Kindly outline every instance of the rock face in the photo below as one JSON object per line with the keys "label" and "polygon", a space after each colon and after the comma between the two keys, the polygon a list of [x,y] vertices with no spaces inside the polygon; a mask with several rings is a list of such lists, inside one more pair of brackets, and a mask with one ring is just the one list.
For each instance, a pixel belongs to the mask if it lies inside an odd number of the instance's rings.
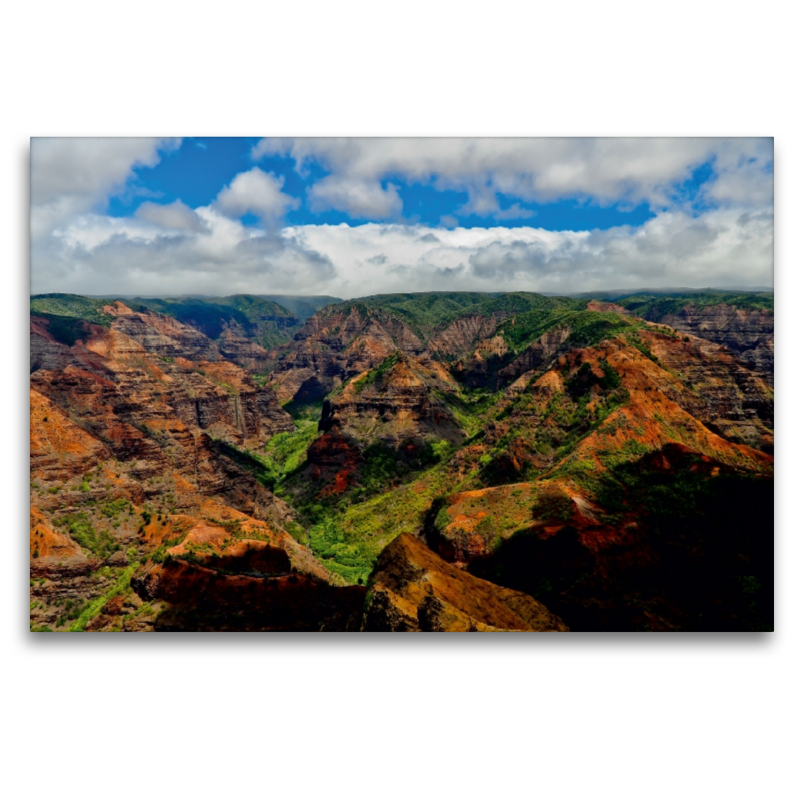
{"label": "rock face", "polygon": [[135,583],[135,590],[145,598],[166,600],[171,606],[156,622],[156,630],[215,631],[350,631],[359,629],[365,592],[364,587],[333,587],[326,582],[295,574],[263,576],[251,572],[235,574],[177,560],[152,567],[149,572]]}
{"label": "rock face", "polygon": [[315,485],[320,495],[340,494],[356,484],[359,467],[363,462],[360,444],[351,437],[343,434],[336,426],[327,431],[308,447],[306,475]]}
{"label": "rock face", "polygon": [[430,353],[440,356],[455,358],[468,354],[476,348],[480,342],[491,337],[497,326],[497,314],[492,316],[473,314],[460,317],[432,336],[428,342],[427,348]]}
{"label": "rock face", "polygon": [[491,549],[466,554],[471,574],[537,596],[573,630],[770,630],[772,626],[772,480],[768,475],[737,469],[673,443],[613,470],[603,492],[588,501],[586,491],[567,479],[539,486],[539,496],[531,508],[528,525],[504,534]]}
{"label": "rock face", "polygon": [[731,356],[727,348],[698,337],[684,336],[679,341],[653,333],[646,337],[659,364],[680,378],[687,390],[676,400],[688,412],[712,430],[734,441],[772,453],[774,446],[774,395],[767,375],[762,371],[745,367],[740,360]]}
{"label": "rock face", "polygon": [[[182,576],[210,570],[215,576],[207,596],[223,598],[231,571],[263,582],[282,575],[288,585],[303,584],[331,613],[294,618],[300,629],[315,629],[324,623],[346,627],[354,595],[329,594],[331,575],[311,554],[285,531],[296,526],[292,510],[258,481],[260,465],[243,450],[261,446],[277,432],[294,430],[294,422],[280,407],[272,389],[258,386],[242,368],[223,359],[203,335],[162,315],[134,313],[119,303],[107,311],[114,319],[109,328],[77,319],[71,329],[77,336],[72,346],[52,336],[49,319],[32,318],[31,431],[31,575],[37,579],[30,621],[44,629],[65,629],[78,623],[90,600],[107,591],[129,599],[108,605],[92,624],[100,629],[152,629],[160,614],[169,612],[176,628],[188,612],[186,597],[171,611],[170,593],[153,594],[147,603],[131,601],[125,580],[160,547],[175,561],[184,563]],[[222,627],[292,627],[292,617],[285,609],[273,620],[261,601],[255,618],[221,621]],[[165,568],[162,561],[149,563],[148,575]],[[202,614],[194,607],[190,617],[203,628]],[[223,540],[197,536],[212,528]],[[190,360],[186,355],[212,355],[212,360]],[[314,601],[296,601],[311,610]],[[95,573],[103,565],[110,573]]]}
{"label": "rock face", "polygon": [[645,313],[645,318],[666,324],[678,331],[694,335],[725,346],[745,364],[766,376],[771,386],[774,382],[774,312],[762,309],[745,309],[725,304],[700,307],[690,303],[676,313],[662,314],[655,312]]}
{"label": "rock face", "polygon": [[163,356],[172,356],[177,345],[182,357],[209,360],[226,359],[255,372],[265,372],[273,366],[275,356],[269,349],[291,337],[300,324],[298,319],[274,304],[249,296],[234,296],[226,298],[211,298],[204,300],[179,299],[172,302],[156,300],[143,301],[144,305],[155,306],[148,311],[137,303],[138,312],[117,301],[103,308],[103,312],[115,318],[113,325],[144,345],[151,351]]}
{"label": "rock face", "polygon": [[[228,362],[194,362],[180,356],[155,356],[142,345],[117,329],[89,326],[85,343],[80,341],[70,348],[60,345],[51,348],[47,359],[55,369],[38,369],[31,374],[31,386],[52,399],[62,408],[68,408],[73,418],[83,417],[86,429],[94,431],[104,440],[114,441],[122,437],[135,449],[141,437],[141,427],[160,431],[166,437],[171,430],[181,440],[187,427],[204,430],[239,443],[264,441],[274,433],[293,429],[292,419],[280,407],[271,389],[257,386],[242,369]],[[141,458],[153,450],[149,445],[142,444]],[[51,343],[46,338],[37,352],[42,352]],[[31,332],[35,339],[41,338],[34,326]],[[151,339],[140,333],[140,338]]]}
{"label": "rock face", "polygon": [[428,545],[445,560],[463,566],[490,553],[500,540],[507,538],[515,532],[532,524],[532,508],[539,495],[539,490],[535,484],[527,482],[460,492],[445,498],[435,505],[429,514],[424,533]]}
{"label": "rock face", "polygon": [[569,630],[561,620],[530,596],[496,586],[459,570],[438,557],[413,536],[401,534],[381,553],[369,584],[364,629],[370,631],[562,631]]}
{"label": "rock face", "polygon": [[448,372],[432,362],[425,363],[396,351],[372,373],[366,371],[347,384],[341,392],[333,395],[324,408],[320,428],[326,431],[336,426],[342,433],[364,443],[381,442],[395,448],[407,441],[419,442],[445,440],[456,444],[466,438],[453,414],[443,402],[437,398],[435,392],[452,390],[456,387]]}
{"label": "rock face", "polygon": [[108,447],[70,420],[66,413],[38,391],[30,389],[30,418],[31,426],[30,449],[30,465],[32,477],[50,481],[64,481],[85,473],[110,456]]}
{"label": "rock face", "polygon": [[144,350],[158,357],[167,358],[183,357],[188,359],[207,360],[219,358],[219,354],[213,342],[199,331],[172,318],[161,314],[135,312],[118,301],[103,308],[104,312],[114,317],[113,328],[141,345]]}
{"label": "rock face", "polygon": [[273,386],[281,402],[292,399],[298,402],[316,401],[348,379],[373,368],[398,349],[406,353],[421,353],[424,348],[422,341],[402,322],[380,310],[354,304],[323,309],[308,320],[303,328],[295,337],[295,342],[289,352],[280,358],[273,374]]}
{"label": "rock face", "polygon": [[571,332],[569,328],[557,327],[548,331],[531,344],[507,366],[499,371],[499,381],[501,385],[507,385],[526,373],[540,369],[548,364],[564,347]]}
{"label": "rock face", "polygon": [[[330,585],[328,572],[301,546],[284,531],[241,514],[225,510],[227,522],[183,516],[174,520],[184,532],[180,543],[167,548],[164,563],[152,563],[133,580],[133,588],[144,601],[160,600],[169,604],[169,609],[156,620],[157,630],[283,630],[302,631],[359,629],[365,589],[361,587],[337,587]],[[171,542],[175,526],[165,530],[147,530],[144,535],[153,541]]]}

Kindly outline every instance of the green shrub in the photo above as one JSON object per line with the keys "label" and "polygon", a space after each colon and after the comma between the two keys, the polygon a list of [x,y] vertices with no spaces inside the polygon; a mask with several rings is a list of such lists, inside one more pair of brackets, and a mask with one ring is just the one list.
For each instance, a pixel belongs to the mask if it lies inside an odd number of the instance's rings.
{"label": "green shrub", "polygon": [[101,558],[105,559],[121,547],[108,531],[97,531],[84,511],[71,515],[67,515],[53,520],[55,525],[67,528],[69,534],[80,546]]}

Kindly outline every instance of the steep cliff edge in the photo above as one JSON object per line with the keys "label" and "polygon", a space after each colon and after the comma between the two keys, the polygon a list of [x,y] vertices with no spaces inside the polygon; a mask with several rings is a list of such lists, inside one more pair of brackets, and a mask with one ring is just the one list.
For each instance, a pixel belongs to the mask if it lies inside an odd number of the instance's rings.
{"label": "steep cliff edge", "polygon": [[[237,562],[252,572],[281,557],[290,575],[302,574],[324,594],[332,579],[327,571],[286,529],[299,530],[290,508],[263,486],[261,465],[241,448],[260,447],[277,433],[294,431],[294,424],[269,388],[258,386],[241,367],[221,359],[191,361],[179,353],[209,353],[204,336],[160,315],[133,313],[120,304],[107,310],[108,325],[79,319],[53,332],[54,317],[32,317],[31,432],[31,626],[36,630],[95,629],[148,630],[173,606],[165,597],[138,598],[129,591],[140,570],[158,572],[158,552],[182,544],[188,521],[190,542],[198,527],[218,527],[228,539],[216,562],[202,565],[224,577]],[[308,616],[296,624],[313,628],[318,623]],[[271,626],[270,618],[262,613],[255,625]],[[172,532],[153,539],[153,528]],[[192,559],[191,550],[173,554]],[[248,552],[240,552],[244,540]]]}
{"label": "steep cliff edge", "polygon": [[479,579],[450,565],[438,557],[413,536],[401,533],[381,554],[369,582],[364,627],[368,631],[568,631],[563,622],[534,598],[520,592],[509,590]]}
{"label": "steep cliff edge", "polygon": [[328,393],[350,378],[376,366],[397,350],[416,354],[423,350],[422,342],[407,325],[383,311],[356,304],[324,308],[308,320],[302,330],[295,335],[295,341],[287,353],[280,358],[272,376],[272,385],[281,401],[293,400],[297,402],[319,401]]}
{"label": "steep cliff edge", "polygon": [[741,362],[764,375],[770,384],[774,384],[774,314],[771,295],[737,304],[731,302],[699,303],[689,300],[679,301],[670,299],[643,301],[636,299],[619,301],[627,306],[630,312],[651,321],[663,323],[682,333],[694,335],[727,347]]}

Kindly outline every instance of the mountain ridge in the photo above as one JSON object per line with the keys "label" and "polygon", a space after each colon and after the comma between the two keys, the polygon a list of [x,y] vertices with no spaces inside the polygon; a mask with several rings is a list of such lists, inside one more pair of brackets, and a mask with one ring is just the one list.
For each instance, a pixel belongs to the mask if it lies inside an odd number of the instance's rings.
{"label": "mountain ridge", "polygon": [[[771,344],[775,319],[763,298],[692,296],[588,299],[516,293],[441,293],[379,295],[323,306],[304,321],[265,298],[245,295],[178,302],[157,298],[141,303],[63,295],[31,298],[32,627],[61,629],[366,629],[377,622],[364,589],[387,564],[378,557],[399,536],[412,535],[446,563],[543,602],[571,629],[695,629],[718,590],[729,608],[712,614],[718,626],[770,627],[771,613],[764,548],[738,525],[731,550],[686,522],[652,517],[653,492],[693,486],[695,515],[705,514],[735,484],[764,504],[762,487],[771,483],[774,437]],[[462,626],[466,597],[451,608],[439,596],[427,601],[415,627]],[[711,594],[688,596],[662,569],[669,560],[712,585]],[[688,561],[668,531],[687,525],[705,543]],[[626,471],[637,463],[654,486],[646,488]],[[649,575],[664,597],[642,593],[642,575]],[[587,574],[580,582],[563,584],[576,568]],[[730,570],[753,563],[740,581]],[[551,572],[543,573],[534,562],[544,556]],[[196,601],[198,591],[219,607]],[[392,558],[412,557],[400,546]],[[609,547],[623,560],[607,560]]]}

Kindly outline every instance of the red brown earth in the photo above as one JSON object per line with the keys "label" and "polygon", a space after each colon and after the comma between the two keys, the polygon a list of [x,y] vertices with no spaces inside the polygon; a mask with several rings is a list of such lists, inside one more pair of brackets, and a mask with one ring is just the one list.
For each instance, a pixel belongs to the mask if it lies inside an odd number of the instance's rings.
{"label": "red brown earth", "polygon": [[371,631],[568,631],[563,622],[531,596],[491,584],[456,568],[438,557],[413,536],[403,533],[385,548],[378,560],[369,588],[369,597],[366,608],[364,629]]}
{"label": "red brown earth", "polygon": [[[31,317],[31,625],[62,629],[84,623],[91,630],[407,630],[566,630],[566,625],[532,597],[542,600],[574,629],[701,629],[704,615],[719,626],[762,625],[748,610],[734,582],[764,573],[764,553],[750,541],[719,542],[717,527],[665,535],[636,488],[624,488],[620,509],[608,503],[608,487],[636,463],[642,474],[669,482],[690,474],[694,486],[709,486],[710,507],[734,485],[759,508],[772,472],[774,394],[761,356],[746,364],[725,345],[660,325],[617,335],[588,348],[572,345],[569,327],[555,326],[514,355],[496,327],[508,314],[463,316],[423,337],[388,312],[355,304],[329,308],[311,318],[281,359],[266,388],[251,375],[267,364],[261,347],[233,328],[214,339],[171,318],[115,304],[104,309],[113,319],[108,327],[82,321],[71,347],[52,334],[47,317]],[[338,500],[360,485],[366,450],[376,445],[387,448],[415,474],[422,449],[437,442],[449,446],[443,490],[420,529],[435,553],[405,534],[387,546],[374,571],[364,619],[364,587],[346,587],[308,549],[307,521],[264,486],[250,452],[296,427],[278,400],[300,403],[324,398],[319,435],[309,446],[298,479],[309,498]],[[670,582],[669,562],[708,584],[708,561],[716,552],[730,573],[719,593],[730,608],[724,612],[706,595],[692,600]],[[463,385],[502,387],[477,436],[458,411]],[[747,332],[727,317],[709,321],[750,342],[752,354],[765,346],[755,324]],[[627,313],[618,306],[591,301],[589,311]],[[640,582],[649,575],[659,597]]]}
{"label": "red brown earth", "polygon": [[429,359],[420,360],[396,351],[397,362],[383,374],[371,380],[370,372],[363,372],[346,385],[341,392],[332,394],[319,426],[324,430],[336,427],[345,435],[364,443],[381,442],[396,447],[406,441],[444,440],[459,443],[465,436],[451,410],[437,397],[437,393],[457,390],[457,385],[448,371],[440,364]]}
{"label": "red brown earth", "polygon": [[342,310],[337,306],[324,309],[309,319],[301,331],[295,335],[295,342],[290,351],[281,357],[272,375],[272,384],[281,402],[293,399],[298,402],[321,400],[324,396],[350,378],[372,369],[397,350],[409,353],[421,353],[424,348],[421,340],[405,325],[394,317],[379,310],[353,305]]}
{"label": "red brown earth", "polygon": [[[145,560],[166,541],[166,557],[177,562],[188,556],[205,564],[202,568],[224,577],[232,570],[258,573],[271,563],[276,571],[329,588],[332,578],[325,568],[285,530],[295,524],[292,509],[262,486],[237,455],[237,447],[260,447],[277,432],[295,429],[291,418],[281,409],[272,390],[257,385],[241,367],[224,360],[203,361],[186,358],[210,353],[201,334],[158,314],[135,314],[118,302],[110,311],[116,318],[109,328],[84,322],[83,337],[70,347],[49,334],[46,318],[32,318],[31,431],[31,572],[37,599],[31,613],[32,624],[58,628],[74,624],[76,613],[97,591],[114,591],[114,575],[121,576],[126,566]],[[143,603],[115,615],[104,612],[93,625],[111,630],[122,627],[135,610],[138,629],[152,627],[158,614],[138,613]],[[261,629],[271,624],[265,610],[257,620]],[[326,603],[336,605],[333,586]],[[313,618],[297,625],[315,627]],[[217,538],[201,536],[211,530]]]}
{"label": "red brown earth", "polygon": [[774,382],[774,312],[763,309],[743,309],[723,303],[700,308],[691,302],[674,314],[646,313],[646,318],[668,325],[681,333],[692,334],[727,347],[740,361],[763,374],[771,386]]}

